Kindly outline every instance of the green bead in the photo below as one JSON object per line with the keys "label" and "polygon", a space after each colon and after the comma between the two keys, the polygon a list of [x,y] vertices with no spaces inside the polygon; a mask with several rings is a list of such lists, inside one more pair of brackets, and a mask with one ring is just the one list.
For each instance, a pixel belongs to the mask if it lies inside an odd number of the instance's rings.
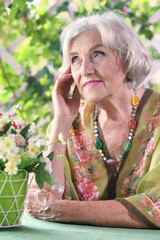
{"label": "green bead", "polygon": [[131,132],[134,132],[134,129],[130,129]]}
{"label": "green bead", "polygon": [[102,145],[102,143],[100,139],[96,139],[95,141],[95,145],[97,149],[101,149]]}
{"label": "green bead", "polygon": [[132,143],[130,141],[126,141],[123,146],[123,148],[124,152],[128,152],[130,150]]}
{"label": "green bead", "polygon": [[125,155],[125,152],[122,152],[122,155]]}

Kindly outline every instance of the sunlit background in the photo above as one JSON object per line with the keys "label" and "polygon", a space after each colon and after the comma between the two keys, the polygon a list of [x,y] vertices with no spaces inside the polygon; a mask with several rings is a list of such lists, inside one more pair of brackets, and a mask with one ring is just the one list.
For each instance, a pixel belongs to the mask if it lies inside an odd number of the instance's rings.
{"label": "sunlit background", "polygon": [[58,74],[58,70],[61,65],[61,51],[59,41],[59,36],[64,27],[76,17],[80,15],[87,15],[97,11],[105,11],[113,9],[121,13],[132,25],[134,29],[138,32],[140,37],[148,49],[154,60],[152,71],[146,80],[146,85],[155,90],[160,91],[160,0],[132,0],[126,1],[108,0],[72,0],[74,1],[54,0],[28,0],[24,1],[20,0],[4,0],[0,2],[0,111],[7,111],[13,104],[20,104],[23,110],[21,114],[28,122],[36,119],[43,128],[44,131],[53,117],[51,98],[51,92]]}

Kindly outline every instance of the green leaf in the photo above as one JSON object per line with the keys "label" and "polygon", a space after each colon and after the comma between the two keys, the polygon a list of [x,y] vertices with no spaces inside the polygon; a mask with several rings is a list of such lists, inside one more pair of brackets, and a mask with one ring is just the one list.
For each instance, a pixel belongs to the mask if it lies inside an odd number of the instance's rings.
{"label": "green leaf", "polygon": [[70,2],[66,1],[62,3],[60,7],[58,7],[57,12],[58,13],[59,13],[63,11],[67,11],[68,10],[67,6],[68,8],[69,3]]}
{"label": "green leaf", "polygon": [[51,186],[53,186],[53,183],[52,178],[50,174],[48,172],[44,171],[45,172],[41,173],[43,176],[44,177],[44,181],[50,185]]}
{"label": "green leaf", "polygon": [[110,0],[107,0],[106,5],[105,3],[105,7],[110,8],[111,8],[111,5]]}
{"label": "green leaf", "polygon": [[11,20],[14,20],[17,12],[18,10],[17,6],[14,4],[13,4],[11,8],[10,17]]}
{"label": "green leaf", "polygon": [[112,8],[116,9],[120,9],[120,10],[124,7],[125,3],[124,2],[120,2],[118,3]]}
{"label": "green leaf", "polygon": [[2,10],[5,6],[4,2],[0,2],[0,10],[2,7]]}
{"label": "green leaf", "polygon": [[37,158],[39,158],[43,156],[43,153],[41,151],[37,156]]}
{"label": "green leaf", "polygon": [[140,35],[141,34],[145,34],[145,30],[146,32],[145,27],[146,26],[142,26],[139,30]]}
{"label": "green leaf", "polygon": [[153,33],[152,31],[148,30],[146,30],[144,34],[145,34],[146,38],[150,40],[152,39],[154,34]]}
{"label": "green leaf", "polygon": [[5,134],[6,134],[10,127],[12,123],[13,122],[10,122],[6,124],[3,131],[0,131],[0,136],[4,135]]}
{"label": "green leaf", "polygon": [[150,46],[149,49],[149,51],[151,55],[153,58],[153,59],[158,60],[160,60],[160,54],[157,49],[152,46]]}
{"label": "green leaf", "polygon": [[52,161],[54,157],[54,152],[52,152],[46,157],[48,157],[50,161]]}
{"label": "green leaf", "polygon": [[34,120],[33,121],[37,126],[38,121],[39,123],[40,117],[38,117]]}
{"label": "green leaf", "polygon": [[0,170],[3,171],[5,167],[5,165],[4,161],[0,159]]}
{"label": "green leaf", "polygon": [[11,133],[13,134],[17,134],[17,132],[13,129],[11,129]]}
{"label": "green leaf", "polygon": [[43,175],[39,174],[36,174],[35,179],[37,183],[37,184],[41,190],[44,186],[44,180]]}
{"label": "green leaf", "polygon": [[26,136],[30,127],[31,124],[29,124],[23,128],[20,133],[26,140]]}
{"label": "green leaf", "polygon": [[35,172],[37,174],[42,172],[46,170],[43,169],[45,169],[46,163],[43,162],[41,163],[36,167]]}
{"label": "green leaf", "polygon": [[17,4],[18,3],[20,11],[24,12],[25,8],[25,2],[22,0],[16,0]]}

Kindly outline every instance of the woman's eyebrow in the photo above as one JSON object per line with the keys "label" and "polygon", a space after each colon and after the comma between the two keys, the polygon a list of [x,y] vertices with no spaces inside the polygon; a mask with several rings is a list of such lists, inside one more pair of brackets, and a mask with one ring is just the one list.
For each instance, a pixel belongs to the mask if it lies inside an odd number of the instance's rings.
{"label": "woman's eyebrow", "polygon": [[88,50],[91,51],[99,47],[103,47],[104,46],[101,42],[101,44],[97,44],[93,46]]}
{"label": "woman's eyebrow", "polygon": [[[105,46],[102,44],[101,42],[101,44],[97,44],[93,46],[88,50],[91,51],[99,47]],[[69,56],[76,55],[79,53],[75,51],[76,52],[71,52],[69,55]]]}

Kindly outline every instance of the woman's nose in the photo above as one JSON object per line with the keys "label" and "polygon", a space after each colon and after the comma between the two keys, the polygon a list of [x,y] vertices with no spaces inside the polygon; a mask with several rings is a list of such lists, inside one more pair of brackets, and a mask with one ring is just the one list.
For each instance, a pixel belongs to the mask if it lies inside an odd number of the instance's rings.
{"label": "woman's nose", "polygon": [[86,75],[90,75],[95,73],[95,70],[94,65],[90,58],[87,58],[83,60],[81,67],[81,75],[86,76]]}

